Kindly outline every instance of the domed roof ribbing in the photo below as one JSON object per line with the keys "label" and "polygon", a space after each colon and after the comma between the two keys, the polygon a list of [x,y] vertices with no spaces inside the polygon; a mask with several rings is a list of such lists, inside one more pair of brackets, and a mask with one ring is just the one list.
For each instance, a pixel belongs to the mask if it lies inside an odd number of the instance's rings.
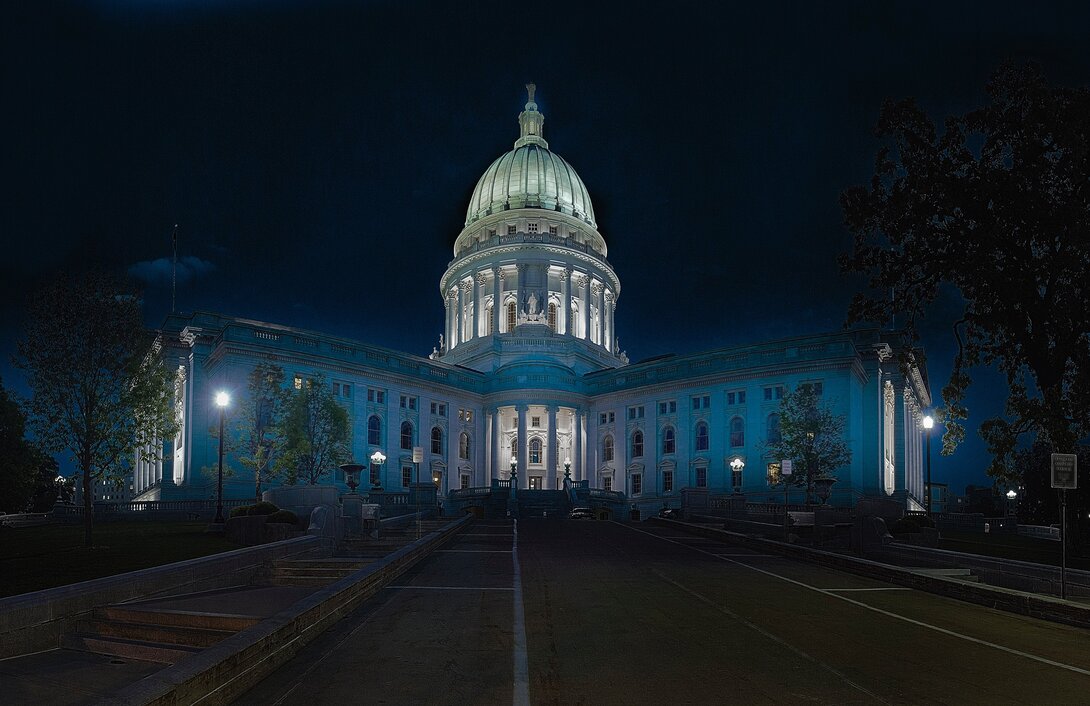
{"label": "domed roof ribbing", "polygon": [[477,183],[467,209],[466,226],[489,214],[517,208],[537,208],[564,213],[580,219],[596,228],[593,207],[584,183],[568,162],[548,149],[548,144],[542,136],[544,118],[533,99],[535,85],[528,84],[529,100],[519,118],[521,133],[512,150],[501,156],[492,163]]}

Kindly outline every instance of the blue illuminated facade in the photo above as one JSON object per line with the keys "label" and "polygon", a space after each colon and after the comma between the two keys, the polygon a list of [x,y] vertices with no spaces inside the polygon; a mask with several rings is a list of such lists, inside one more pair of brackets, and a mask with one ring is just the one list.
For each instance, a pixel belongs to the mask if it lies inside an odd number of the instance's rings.
{"label": "blue illuminated facade", "polygon": [[[569,163],[549,150],[531,87],[514,147],[491,164],[476,185],[451,261],[438,286],[447,314],[438,346],[425,358],[305,330],[202,312],[168,317],[158,337],[164,361],[177,371],[177,410],[182,423],[178,437],[165,444],[164,461],[139,461],[134,480],[135,499],[207,498],[215,482],[202,470],[215,466],[217,446],[209,431],[219,418],[211,398],[222,388],[244,396],[248,372],[261,361],[282,365],[292,385],[322,375],[349,412],[353,427],[352,452],[360,460],[381,449],[389,461],[375,471],[386,492],[400,492],[413,480],[412,447],[424,448],[420,477],[432,479],[443,493],[507,480],[515,467],[519,488],[561,489],[567,463],[572,481],[622,494],[624,502],[647,511],[679,503],[684,488],[706,488],[710,495],[743,493],[750,502],[783,497],[769,482],[777,462],[762,450],[775,429],[780,397],[800,384],[812,384],[833,411],[844,416],[852,463],[838,471],[830,502],[848,506],[865,497],[891,498],[909,510],[923,508],[921,414],[931,403],[924,370],[914,366],[905,373],[893,357],[894,336],[874,330],[842,331],[631,363],[619,346],[613,317],[621,292],[586,187]],[[236,476],[225,485],[228,497],[252,497],[252,480]]]}

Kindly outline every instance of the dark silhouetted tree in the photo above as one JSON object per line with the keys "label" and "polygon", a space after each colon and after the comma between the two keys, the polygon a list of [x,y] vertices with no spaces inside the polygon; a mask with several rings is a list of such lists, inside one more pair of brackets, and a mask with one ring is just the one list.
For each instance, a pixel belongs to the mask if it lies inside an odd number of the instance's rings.
{"label": "dark silhouetted tree", "polygon": [[917,326],[944,285],[953,286],[964,300],[964,310],[952,329],[959,346],[950,379],[943,388],[944,454],[950,454],[964,438],[965,395],[973,365],[994,365],[1005,374],[1010,390],[1004,416],[986,420],[979,430],[994,458],[988,472],[1002,481],[1017,477],[1013,456],[1023,435],[1048,443],[1055,451],[1070,451],[1090,430],[1090,162],[1090,90],[1050,87],[1036,66],[1004,65],[987,84],[991,102],[983,108],[946,119],[942,133],[913,101],[887,102],[882,109],[876,134],[892,144],[880,151],[871,185],[849,188],[840,198],[847,225],[854,234],[854,250],[840,260],[844,271],[866,274],[871,293],[857,295],[850,307],[849,321],[904,322],[905,356],[916,355]]}
{"label": "dark silhouetted tree", "polygon": [[271,478],[276,467],[274,463],[284,444],[284,435],[281,429],[286,405],[291,398],[290,393],[284,386],[285,373],[280,366],[270,363],[261,363],[253,369],[248,377],[248,398],[242,403],[237,430],[236,454],[240,464],[253,472],[255,487],[255,502],[260,502],[262,482]]}
{"label": "dark silhouetted tree", "polygon": [[25,335],[19,343],[15,363],[26,372],[32,396],[27,405],[30,424],[37,440],[47,452],[69,451],[78,469],[83,492],[86,546],[93,546],[93,489],[95,480],[122,481],[129,477],[137,448],[146,459],[161,455],[162,439],[174,436],[176,426],[172,404],[173,380],[154,348],[152,336],[143,328],[140,301],[119,279],[93,272],[72,276],[62,274],[36,294],[31,301]]}
{"label": "dark silhouetted tree", "polygon": [[25,438],[26,418],[18,403],[0,382],[0,511],[7,513],[18,513],[26,511],[29,502],[34,492],[37,467],[37,452]]}

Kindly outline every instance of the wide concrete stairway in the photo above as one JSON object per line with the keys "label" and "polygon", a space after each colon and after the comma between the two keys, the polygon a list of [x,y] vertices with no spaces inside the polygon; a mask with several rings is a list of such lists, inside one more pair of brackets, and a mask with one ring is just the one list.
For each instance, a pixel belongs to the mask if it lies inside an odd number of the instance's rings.
{"label": "wide concrete stairway", "polygon": [[351,538],[343,540],[335,552],[335,558],[341,559],[373,560],[382,558],[406,545],[415,541],[446,525],[450,520],[423,520],[418,522],[412,521],[400,526],[383,528],[380,539],[366,538]]}
{"label": "wide concrete stairway", "polygon": [[571,507],[568,495],[564,490],[518,490],[518,501],[520,517],[566,517]]}
{"label": "wide concrete stairway", "polygon": [[340,580],[357,571],[368,563],[367,559],[341,558],[330,558],[326,559],[296,560],[278,560],[272,563],[267,581],[270,585],[287,586],[311,586],[318,588]]}
{"label": "wide concrete stairway", "polygon": [[170,664],[210,646],[235,633],[258,622],[260,618],[253,616],[128,607],[121,604],[96,609],[91,618],[80,621],[75,632],[65,636],[63,646],[122,658]]}

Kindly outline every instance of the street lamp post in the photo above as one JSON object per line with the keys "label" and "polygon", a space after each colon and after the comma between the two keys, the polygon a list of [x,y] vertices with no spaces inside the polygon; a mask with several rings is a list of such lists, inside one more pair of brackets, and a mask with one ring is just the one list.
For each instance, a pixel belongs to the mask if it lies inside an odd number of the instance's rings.
{"label": "street lamp post", "polygon": [[218,469],[217,498],[217,509],[214,524],[223,524],[223,505],[222,501],[223,489],[223,443],[225,420],[225,412],[230,400],[229,394],[225,391],[221,391],[216,394],[215,403],[220,409],[219,432]]}
{"label": "street lamp post", "polygon": [[734,492],[738,492],[740,485],[735,485],[733,474],[740,474],[745,465],[744,461],[740,458],[736,457],[729,464],[732,470],[732,489]]}
{"label": "street lamp post", "polygon": [[565,458],[564,467],[564,489],[567,490],[570,486],[571,478],[570,480],[570,476],[571,458]]}
{"label": "street lamp post", "polygon": [[1017,492],[1013,489],[1009,489],[1006,494],[1008,501],[1008,515],[1015,516],[1015,500],[1017,496]]}
{"label": "street lamp post", "polygon": [[926,491],[925,506],[927,515],[930,519],[932,515],[932,497],[931,474],[931,431],[934,425],[934,418],[930,415],[926,415],[922,421],[923,426],[925,430],[926,442]]}
{"label": "street lamp post", "polygon": [[[380,467],[385,463],[386,457],[380,450],[376,450],[370,457],[371,464]],[[370,485],[377,485],[381,486],[381,483],[377,477]]]}

